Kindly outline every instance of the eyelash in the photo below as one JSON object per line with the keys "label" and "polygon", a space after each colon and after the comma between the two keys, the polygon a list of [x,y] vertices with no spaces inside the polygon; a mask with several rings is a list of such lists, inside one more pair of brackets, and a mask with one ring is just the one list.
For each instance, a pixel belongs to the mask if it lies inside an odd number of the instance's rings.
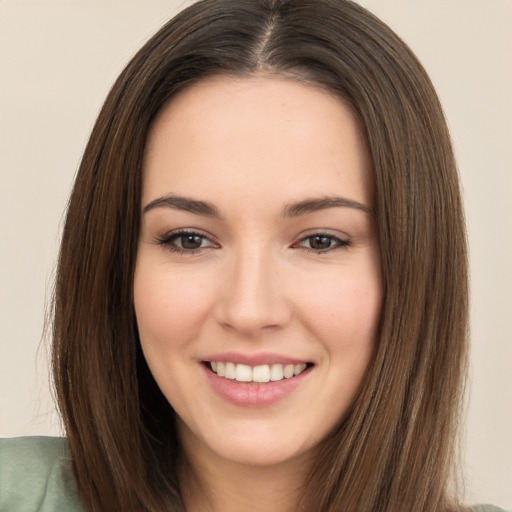
{"label": "eyelash", "polygon": [[[205,248],[211,247],[215,247],[215,244],[205,235],[199,232],[191,230],[186,230],[182,230],[171,232],[157,238],[156,242],[167,250],[181,254],[193,254]],[[175,241],[181,238],[182,239],[187,237],[196,237],[201,239],[201,244],[205,240],[212,244],[205,247],[189,248],[180,247],[175,245]]]}
{"label": "eyelash", "polygon": [[292,247],[300,247],[302,243],[306,241],[310,241],[315,238],[320,239],[328,239],[332,245],[326,248],[322,249],[315,248],[311,247],[302,247],[309,252],[320,254],[326,253],[334,250],[341,249],[346,249],[351,246],[351,240],[342,239],[338,237],[328,233],[317,232],[302,238],[298,243]]}
{"label": "eyelash", "polygon": [[[207,236],[199,232],[191,230],[180,230],[169,233],[157,238],[156,243],[169,251],[181,254],[194,254],[206,248],[216,247],[216,244],[210,240]],[[338,249],[345,249],[351,246],[351,242],[327,233],[318,232],[304,237],[298,242],[291,247],[294,248],[302,248],[309,252],[320,254],[326,253]],[[181,238],[183,244],[183,239],[187,237],[196,237],[201,239],[201,246],[204,241],[208,241],[210,245],[193,248],[186,248],[175,245],[176,240]],[[314,238],[321,239],[327,239],[331,245],[329,247],[321,249],[310,247],[305,247],[300,245],[307,241],[311,242]]]}

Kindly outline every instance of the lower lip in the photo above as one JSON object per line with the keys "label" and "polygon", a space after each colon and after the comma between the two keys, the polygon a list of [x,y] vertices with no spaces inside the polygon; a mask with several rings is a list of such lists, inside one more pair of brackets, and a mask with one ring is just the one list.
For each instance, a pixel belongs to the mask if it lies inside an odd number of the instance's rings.
{"label": "lower lip", "polygon": [[285,378],[279,381],[271,381],[267,383],[254,383],[240,382],[219,376],[208,368],[206,365],[202,364],[203,369],[210,384],[216,394],[226,401],[234,405],[244,407],[264,407],[273,405],[292,394],[304,381],[309,374],[312,368],[308,367],[298,375],[287,379]]}

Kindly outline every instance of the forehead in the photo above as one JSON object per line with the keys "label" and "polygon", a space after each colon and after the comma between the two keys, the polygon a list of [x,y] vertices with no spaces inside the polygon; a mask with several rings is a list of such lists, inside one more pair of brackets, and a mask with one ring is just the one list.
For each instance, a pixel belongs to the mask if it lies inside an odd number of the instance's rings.
{"label": "forehead", "polygon": [[371,204],[370,183],[371,169],[369,156],[355,116],[347,105],[341,99],[314,86],[290,79],[261,76],[249,78],[216,77],[197,83],[180,92],[159,113],[149,133],[144,160],[144,181],[143,194],[146,199],[158,192],[158,188],[171,192],[188,194],[190,190],[178,190],[193,185],[196,192],[200,194],[212,192],[212,187],[220,181],[226,181],[226,187],[240,189],[237,193],[248,194],[248,187],[266,186],[268,195],[273,190],[286,191],[287,195],[302,194],[300,188],[309,187],[311,194],[329,195],[329,189],[339,184],[356,196],[352,199]]}

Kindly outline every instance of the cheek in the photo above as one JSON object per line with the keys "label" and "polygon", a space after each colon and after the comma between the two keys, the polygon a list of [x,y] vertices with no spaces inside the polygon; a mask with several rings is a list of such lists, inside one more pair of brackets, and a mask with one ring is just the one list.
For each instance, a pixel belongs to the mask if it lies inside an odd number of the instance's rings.
{"label": "cheek", "polygon": [[334,279],[326,280],[324,286],[318,286],[308,294],[303,294],[303,310],[306,312],[310,328],[321,334],[324,340],[337,348],[341,346],[345,347],[372,345],[375,338],[380,317],[382,297],[381,283],[379,274],[369,272],[365,274],[344,276]]}
{"label": "cheek", "polygon": [[135,273],[134,288],[134,303],[141,344],[146,347],[149,343],[163,347],[174,348],[183,344],[194,335],[195,331],[201,324],[200,320],[206,314],[207,308],[203,286],[198,282],[181,277],[175,272],[167,276],[164,274],[145,270]]}

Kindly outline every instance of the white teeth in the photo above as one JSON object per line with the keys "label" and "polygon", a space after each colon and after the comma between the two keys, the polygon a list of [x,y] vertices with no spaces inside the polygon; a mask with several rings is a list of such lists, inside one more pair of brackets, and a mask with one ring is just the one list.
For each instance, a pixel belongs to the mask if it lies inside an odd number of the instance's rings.
{"label": "white teeth", "polygon": [[268,365],[261,365],[253,368],[252,374],[252,379],[254,382],[265,383],[270,381],[270,369]]}
{"label": "white teeth", "polygon": [[252,374],[253,372],[250,366],[241,364],[237,364],[236,366],[235,373],[235,378],[237,381],[244,382],[249,382],[254,379]]}
{"label": "white teeth", "polygon": [[232,380],[236,379],[236,366],[234,363],[228,362],[226,363],[225,364],[225,377]]}
{"label": "white teeth", "polygon": [[296,376],[300,374],[305,369],[307,365],[305,364],[298,364],[294,366],[294,376]]}
{"label": "white teeth", "polygon": [[293,364],[289,364],[284,367],[283,373],[285,378],[290,378],[294,376],[294,366]]}
{"label": "white teeth", "polygon": [[273,381],[278,381],[283,379],[284,378],[283,369],[283,365],[279,364],[274,364],[271,366],[270,373],[270,380]]}
{"label": "white teeth", "polygon": [[260,365],[253,367],[243,364],[237,364],[230,362],[218,362],[212,361],[209,366],[218,376],[241,382],[247,382],[266,383],[270,381],[279,381],[284,378],[288,379],[298,375],[307,368],[307,364],[290,364],[284,365],[280,364],[264,365]]}

